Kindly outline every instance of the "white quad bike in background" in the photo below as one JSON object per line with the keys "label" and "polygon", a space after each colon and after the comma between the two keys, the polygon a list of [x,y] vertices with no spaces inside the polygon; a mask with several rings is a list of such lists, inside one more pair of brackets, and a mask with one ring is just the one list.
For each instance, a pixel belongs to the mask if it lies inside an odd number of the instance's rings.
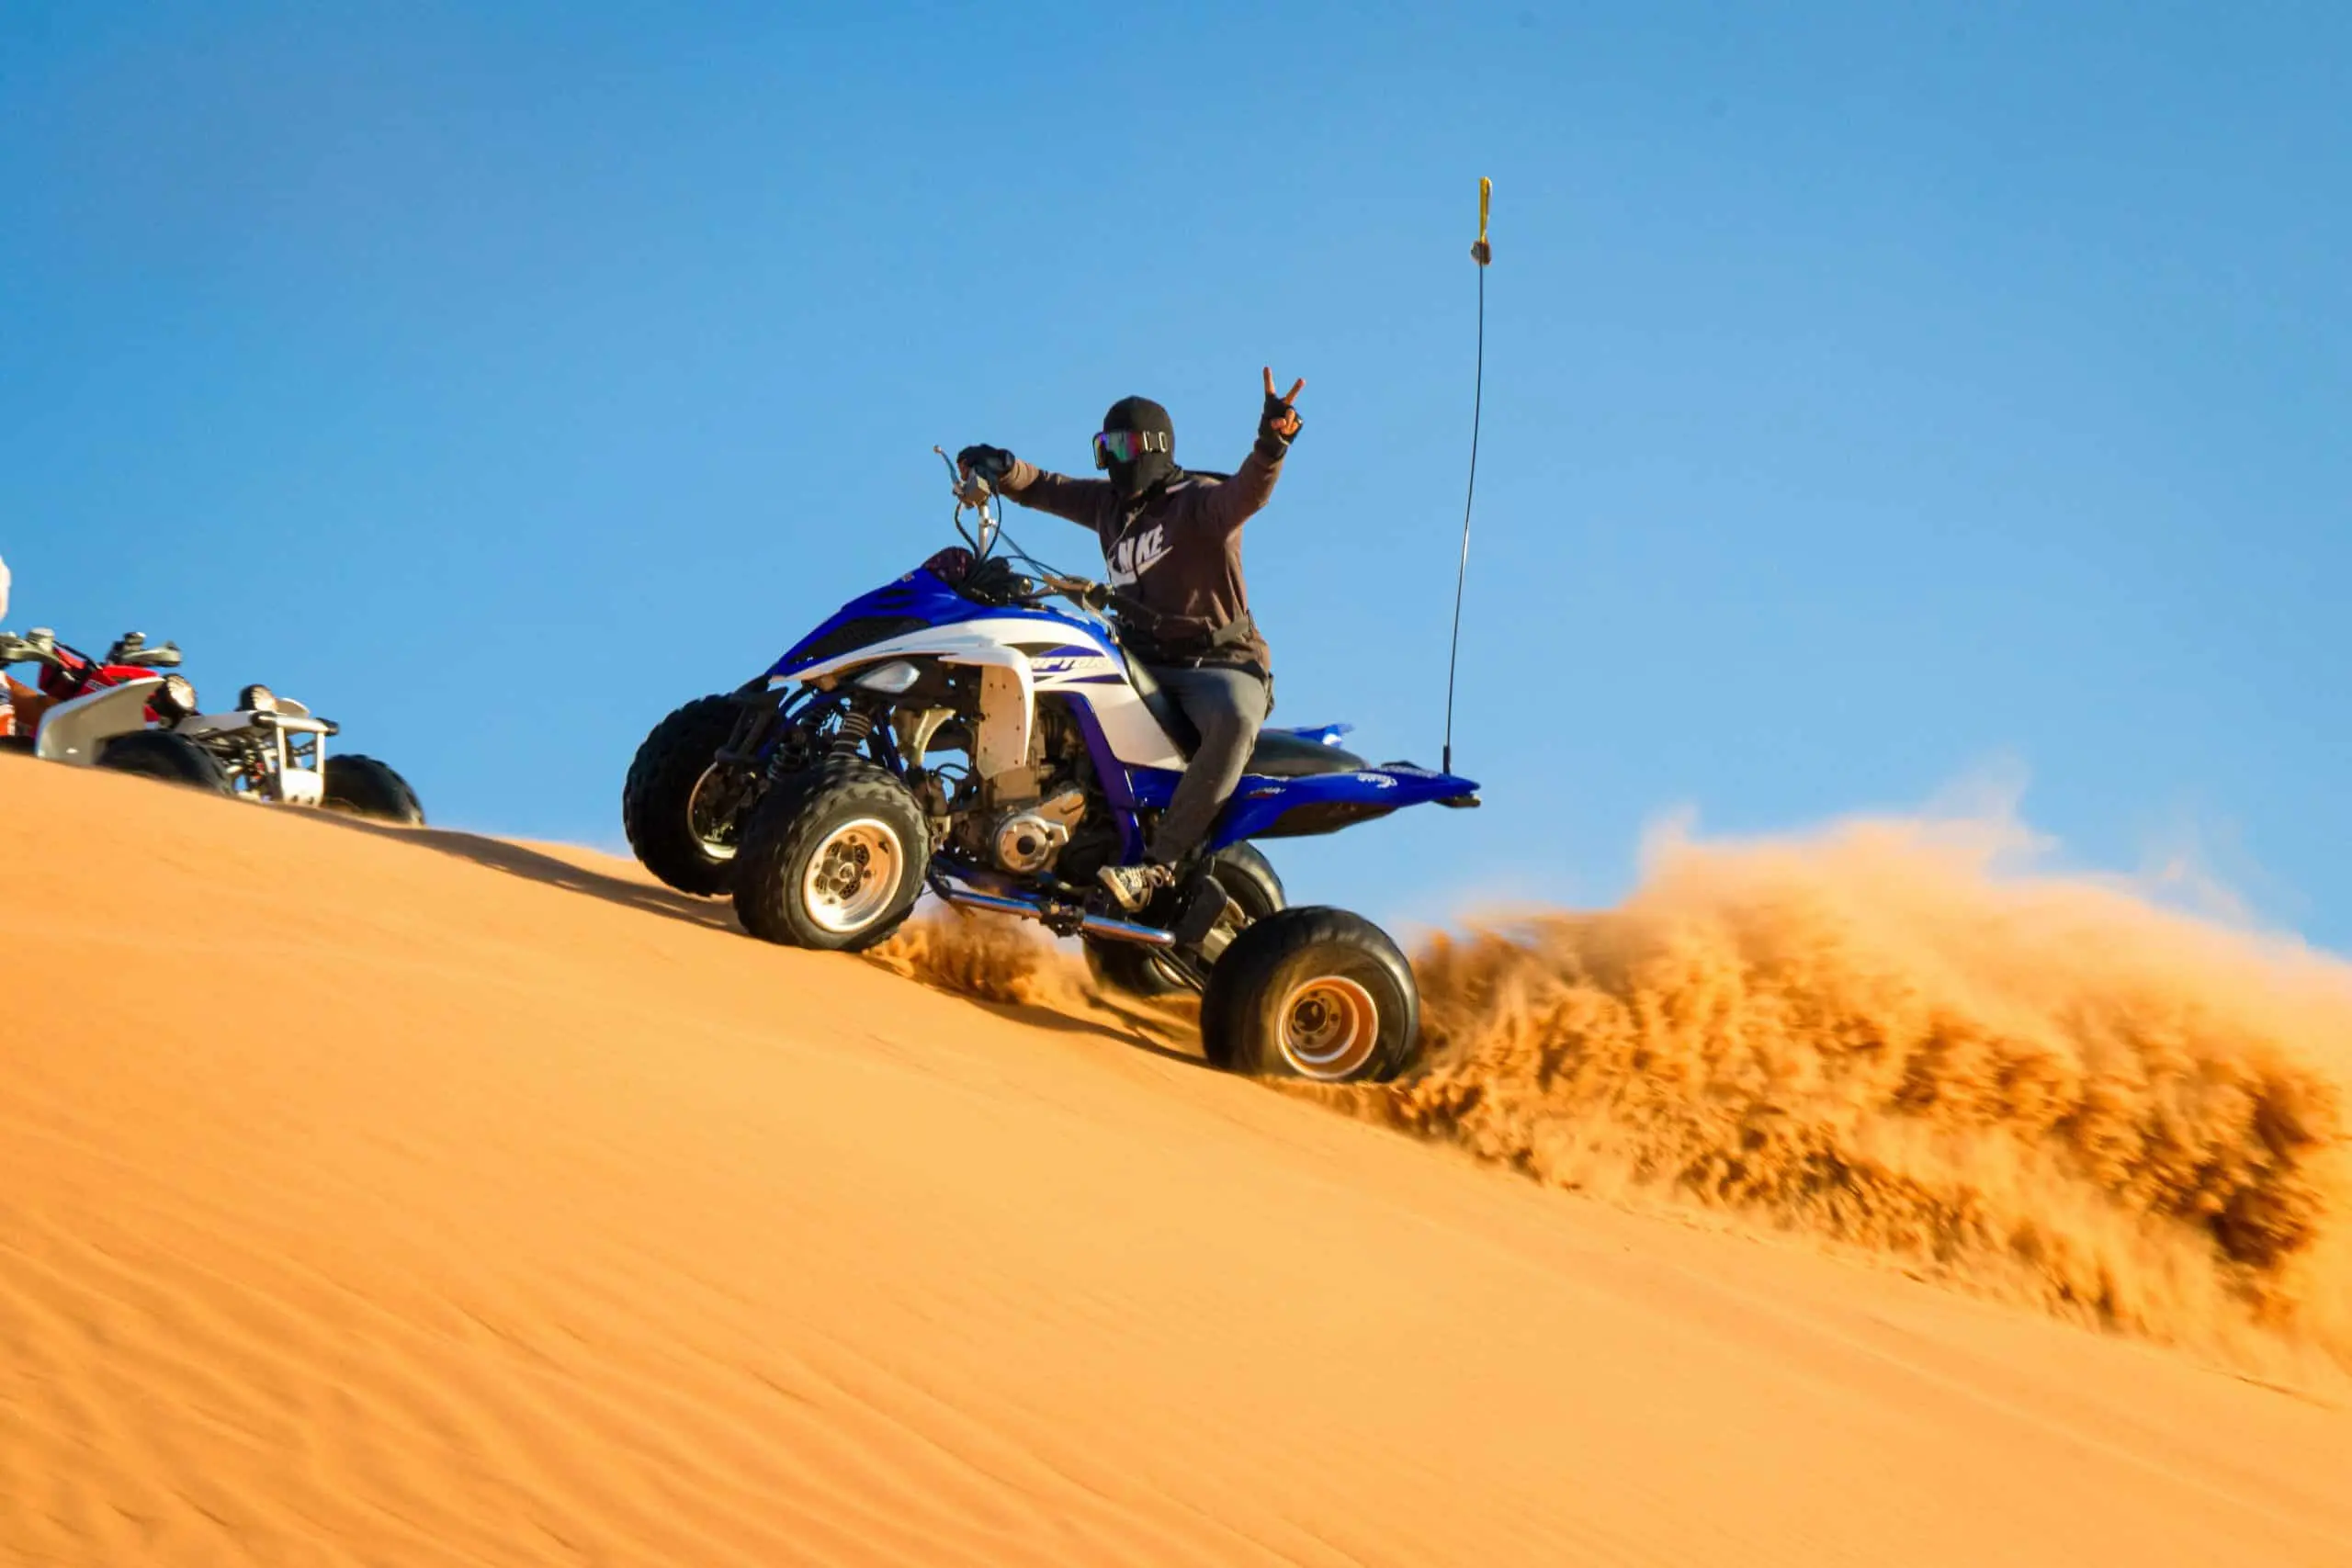
{"label": "white quad bike in background", "polygon": [[0,665],[37,664],[43,704],[31,734],[0,738],[0,746],[29,750],[40,759],[160,778],[250,800],[324,808],[404,825],[424,825],[424,816],[413,791],[396,771],[379,760],[361,755],[328,755],[326,743],[340,727],[259,684],[244,687],[233,711],[201,714],[192,682],[175,671],[181,653],[172,642],[150,648],[139,632],[126,633],[98,660],[62,644],[44,627],[21,637],[0,632]]}

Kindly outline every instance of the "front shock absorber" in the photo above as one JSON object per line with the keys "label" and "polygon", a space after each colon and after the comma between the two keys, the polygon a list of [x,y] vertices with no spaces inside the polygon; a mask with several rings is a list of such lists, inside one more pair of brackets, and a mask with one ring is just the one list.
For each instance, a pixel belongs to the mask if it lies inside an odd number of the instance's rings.
{"label": "front shock absorber", "polygon": [[854,705],[842,714],[840,724],[827,751],[827,761],[842,761],[856,760],[865,740],[874,728],[876,720],[873,713],[862,705]]}

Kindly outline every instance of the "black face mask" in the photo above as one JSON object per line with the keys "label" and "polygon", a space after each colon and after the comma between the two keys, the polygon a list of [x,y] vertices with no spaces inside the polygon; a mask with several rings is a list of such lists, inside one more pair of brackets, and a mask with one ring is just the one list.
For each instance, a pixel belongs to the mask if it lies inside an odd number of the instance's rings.
{"label": "black face mask", "polygon": [[1114,404],[1105,414],[1102,429],[1104,434],[1129,433],[1136,438],[1133,454],[1123,461],[1105,452],[1099,439],[1096,449],[1096,465],[1106,471],[1119,496],[1132,501],[1177,472],[1172,458],[1172,423],[1166,410],[1155,401],[1132,396]]}

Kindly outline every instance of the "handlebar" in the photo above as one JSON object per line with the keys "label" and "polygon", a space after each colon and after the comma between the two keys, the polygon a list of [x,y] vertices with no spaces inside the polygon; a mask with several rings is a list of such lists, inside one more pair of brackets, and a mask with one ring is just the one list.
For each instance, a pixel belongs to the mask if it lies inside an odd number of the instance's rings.
{"label": "handlebar", "polygon": [[1112,592],[1107,586],[1083,578],[1065,576],[1045,571],[1039,579],[1048,591],[1062,595],[1087,609],[1100,613],[1110,608]]}
{"label": "handlebar", "polygon": [[[962,532],[962,512],[968,507],[979,515],[977,540],[967,535],[981,559],[988,559],[1001,533],[1001,502],[987,479],[964,469],[940,446],[934,444],[933,450],[946,466],[957,503],[956,526]],[[1058,594],[1087,609],[1101,613],[1110,608],[1113,592],[1105,585],[1083,578],[1061,575],[1041,567],[1032,581],[1039,584],[1045,592]],[[1015,557],[1030,565],[1039,565],[1023,555]],[[1000,510],[992,513],[992,502]]]}
{"label": "handlebar", "polygon": [[40,626],[23,636],[0,631],[0,666],[20,663],[37,663],[59,671],[93,671],[107,666],[143,669],[175,669],[183,662],[182,651],[171,641],[154,649],[146,647],[141,634],[129,632],[118,639],[102,659],[96,659],[58,642],[52,629]]}
{"label": "handlebar", "polygon": [[[948,468],[956,502],[955,526],[972,546],[979,558],[985,559],[992,553],[1000,527],[999,517],[990,511],[992,493],[987,481],[976,474],[966,473],[942,447],[934,444],[933,449]],[[977,513],[976,532],[966,533],[962,521],[963,512],[968,507]]]}
{"label": "handlebar", "polygon": [[130,630],[118,638],[106,656],[105,663],[138,668],[176,668],[182,661],[182,655],[175,643],[168,641],[158,648],[148,649],[142,633]]}
{"label": "handlebar", "polygon": [[984,510],[993,492],[989,481],[978,474],[966,471],[940,446],[934,444],[933,452],[941,457],[950,472],[952,488],[960,506]]}
{"label": "handlebar", "polygon": [[54,668],[65,668],[65,660],[59,655],[53,633],[47,628],[38,628],[25,636],[0,632],[0,666],[34,661]]}

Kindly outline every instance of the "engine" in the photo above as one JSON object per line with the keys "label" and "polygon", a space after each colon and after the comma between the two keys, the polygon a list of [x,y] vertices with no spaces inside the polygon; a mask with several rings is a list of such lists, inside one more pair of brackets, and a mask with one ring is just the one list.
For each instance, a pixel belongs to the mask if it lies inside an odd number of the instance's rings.
{"label": "engine", "polygon": [[1054,872],[1067,846],[1088,818],[1088,773],[1083,737],[1057,701],[1039,702],[1025,756],[1017,766],[1001,766],[989,777],[972,779],[956,763],[938,764],[929,760],[944,749],[976,752],[970,718],[899,736],[902,752],[925,756],[926,767],[918,791],[932,816],[950,818],[944,831],[957,852],[978,863],[1025,877]]}
{"label": "engine", "polygon": [[1084,791],[1069,786],[1043,800],[1002,814],[990,825],[987,840],[997,865],[1015,874],[1034,874],[1048,869],[1069,840],[1072,828],[1085,816]]}

